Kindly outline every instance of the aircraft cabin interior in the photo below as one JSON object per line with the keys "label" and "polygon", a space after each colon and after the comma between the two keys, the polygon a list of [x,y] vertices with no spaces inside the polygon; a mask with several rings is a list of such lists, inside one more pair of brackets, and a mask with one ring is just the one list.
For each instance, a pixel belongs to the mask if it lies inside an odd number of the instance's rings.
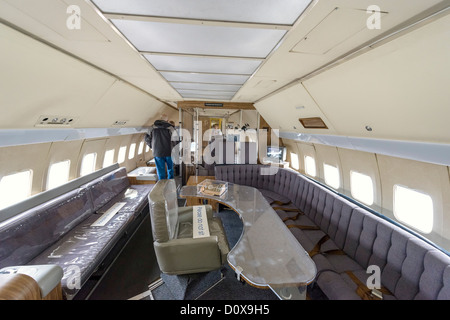
{"label": "aircraft cabin interior", "polygon": [[[262,301],[243,309],[230,305],[221,314],[268,314],[271,300],[450,300],[450,4],[448,0],[75,0],[0,0],[0,300],[238,300]],[[197,304],[170,311],[181,315],[208,312]]]}

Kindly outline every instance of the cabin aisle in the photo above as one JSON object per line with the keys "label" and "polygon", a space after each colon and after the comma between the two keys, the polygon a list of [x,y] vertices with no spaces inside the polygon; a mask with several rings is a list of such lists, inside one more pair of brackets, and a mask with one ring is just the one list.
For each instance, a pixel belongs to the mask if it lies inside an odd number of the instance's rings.
{"label": "cabin aisle", "polygon": [[[149,216],[147,216],[111,267],[100,283],[90,296],[88,300],[125,300],[129,299],[138,300],[178,300],[182,299],[189,300],[278,300],[277,296],[270,290],[259,289],[237,281],[234,272],[228,265],[224,265],[222,269],[206,273],[178,276],[172,276],[162,275],[162,281],[159,280],[161,276],[154,253],[151,232],[151,226]],[[240,238],[243,225],[238,215],[233,211],[222,208],[218,214],[222,220],[229,243],[231,249]],[[313,290],[308,287],[308,298],[315,300],[326,299],[318,288]],[[149,288],[150,284],[154,284],[150,294]]]}
{"label": "cabin aisle", "polygon": [[126,300],[142,293],[148,291],[148,285],[156,280],[160,277],[160,271],[157,264],[153,248],[153,242],[149,215],[147,215],[119,256],[109,270],[100,283],[90,296],[88,300]]}

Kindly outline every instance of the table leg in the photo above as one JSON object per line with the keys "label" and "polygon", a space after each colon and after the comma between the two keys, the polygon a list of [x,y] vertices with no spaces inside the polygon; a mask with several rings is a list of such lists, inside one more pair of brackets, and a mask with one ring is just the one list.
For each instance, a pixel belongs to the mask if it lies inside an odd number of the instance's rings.
{"label": "table leg", "polygon": [[307,288],[306,286],[294,287],[275,287],[269,286],[272,291],[282,300],[306,300],[306,294]]}

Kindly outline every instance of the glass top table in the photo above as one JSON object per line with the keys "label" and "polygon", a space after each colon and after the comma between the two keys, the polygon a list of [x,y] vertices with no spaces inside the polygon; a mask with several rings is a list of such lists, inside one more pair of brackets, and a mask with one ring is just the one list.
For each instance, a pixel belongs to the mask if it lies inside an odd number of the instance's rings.
{"label": "glass top table", "polygon": [[243,232],[238,242],[230,251],[227,258],[228,262],[237,274],[238,278],[242,278],[251,285],[258,287],[269,287],[282,299],[304,299],[306,295],[306,286],[314,280],[317,272],[315,264],[301,245],[288,229],[257,188],[228,183],[228,191],[220,197],[206,195],[197,192],[197,186],[183,186],[180,192],[181,197],[196,197],[215,200],[232,208],[240,217],[243,222]]}

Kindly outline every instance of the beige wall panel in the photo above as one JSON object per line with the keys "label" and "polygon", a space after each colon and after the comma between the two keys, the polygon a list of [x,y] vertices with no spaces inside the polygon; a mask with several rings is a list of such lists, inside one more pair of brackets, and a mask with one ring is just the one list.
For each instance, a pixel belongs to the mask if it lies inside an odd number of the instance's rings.
{"label": "beige wall panel", "polygon": [[72,126],[77,128],[100,127],[108,127],[118,120],[127,120],[127,126],[144,126],[151,117],[158,113],[161,108],[169,108],[165,104],[157,100],[145,92],[102,71],[93,67],[3,25],[0,25],[0,37],[6,40],[8,44],[2,52],[0,67],[2,74],[10,76],[1,78],[0,89],[1,100],[0,107],[5,112],[0,120],[0,128],[32,128],[37,123],[40,116],[66,116],[75,118]]}
{"label": "beige wall panel", "polygon": [[31,169],[32,171],[32,183],[31,196],[42,191],[42,184],[47,167],[46,161],[39,161],[39,159],[46,159],[49,153],[51,147],[51,143],[44,143],[40,144],[9,147],[4,147],[0,148],[0,180],[3,176]]}
{"label": "beige wall panel", "polygon": [[48,170],[51,164],[67,160],[70,160],[69,180],[75,179],[79,176],[78,163],[78,159],[81,148],[83,144],[83,140],[76,140],[74,141],[68,141],[54,142],[51,144],[51,148],[43,163],[45,167],[45,171],[42,184],[42,192],[48,188],[46,186]]}
{"label": "beige wall panel", "polygon": [[153,159],[152,149],[148,148],[148,152],[145,152],[145,150],[147,150],[146,146],[148,145],[145,145],[144,148],[145,157],[145,161],[149,161],[149,160]]}
{"label": "beige wall panel", "polygon": [[92,109],[87,111],[78,125],[85,127],[108,127],[113,125],[117,121],[127,121],[125,126],[130,127],[142,126],[146,124],[148,120],[156,115],[163,104],[142,91],[122,81],[117,80],[99,100]]}
{"label": "beige wall panel", "polygon": [[155,121],[161,119],[161,116],[164,114],[168,116],[168,120],[170,121],[170,120],[174,121],[176,125],[177,125],[179,117],[179,111],[164,104],[161,104],[158,108],[158,109],[153,112],[145,124],[145,126],[149,126],[153,125]]}
{"label": "beige wall panel", "polygon": [[[450,128],[447,123],[450,116],[450,99],[448,84],[450,47],[445,39],[450,39],[450,14],[407,34],[305,81],[304,84],[322,111],[334,125],[337,134],[348,136],[443,143],[450,143]],[[369,132],[364,129],[367,124],[374,130]]]}
{"label": "beige wall panel", "polygon": [[135,164],[135,168],[139,166],[145,166],[145,157],[144,152],[145,150],[143,149],[141,154],[140,155],[138,154],[139,150],[140,143],[142,142],[145,144],[144,138],[144,134],[136,134],[131,136],[130,144],[131,142],[131,144],[135,143],[135,150],[133,158],[130,161],[130,166],[133,162]]}
{"label": "beige wall panel", "polygon": [[315,149],[314,145],[305,143],[302,143],[298,142],[297,145],[299,153],[298,155],[299,157],[300,169],[298,170],[302,173],[306,174],[305,169],[305,158],[306,156],[310,156],[314,158],[315,159],[316,167],[316,176],[314,177],[320,177],[320,169],[317,164],[317,158]]}
{"label": "beige wall panel", "polygon": [[113,163],[117,163],[118,161],[118,153],[120,146],[122,138],[121,136],[115,136],[113,137],[109,137],[106,142],[105,145],[105,152],[109,150],[114,149],[114,158]]}
{"label": "beige wall panel", "polygon": [[397,158],[380,155],[377,155],[382,185],[383,208],[393,211],[393,190],[395,183],[427,194],[432,197],[434,214],[433,219],[433,232],[450,240],[450,205],[449,201],[450,187],[448,172],[447,167],[432,164]]}
{"label": "beige wall panel", "polygon": [[129,159],[129,152],[130,146],[133,136],[131,135],[125,135],[121,137],[120,147],[126,146],[125,158],[124,162],[118,164],[122,167],[125,167],[127,172],[128,172],[136,168],[136,166],[135,159]]}
{"label": "beige wall panel", "polygon": [[100,71],[24,35],[5,26],[0,24],[0,38],[8,44],[2,46],[2,59],[0,59],[0,68],[2,75],[0,79],[0,107],[2,114],[0,121],[0,127],[4,129],[11,128],[33,128],[41,115],[68,116],[77,118],[74,124],[83,123],[83,117],[91,112],[94,105],[114,82],[114,78]]}
{"label": "beige wall panel", "polygon": [[[289,87],[271,96],[256,103],[255,106],[258,111],[271,127],[273,129],[277,129],[288,132],[297,132],[313,134],[335,134],[334,126],[320,109],[313,99],[305,89],[302,84],[297,82]],[[329,129],[305,129],[299,121],[298,118],[307,118],[310,117],[321,117]]]}
{"label": "beige wall panel", "polygon": [[80,151],[76,167],[77,169],[77,175],[80,176],[81,164],[82,164],[83,158],[86,154],[95,153],[96,153],[96,157],[95,170],[97,170],[101,169],[103,165],[104,155],[105,150],[104,149],[106,141],[106,139],[95,139],[91,140],[84,140],[83,144]]}
{"label": "beige wall panel", "polygon": [[374,202],[372,206],[378,211],[382,204],[381,198],[382,196],[381,189],[381,185],[376,154],[348,149],[338,148],[338,152],[342,167],[343,187],[343,192],[351,197],[351,192],[350,171],[354,171],[368,176],[372,179],[374,191]]}
{"label": "beige wall panel", "polygon": [[[286,161],[289,162],[291,168],[298,171],[300,168],[300,158],[298,149],[297,144],[296,142],[288,139],[282,139],[282,143],[286,148],[286,153],[287,151],[286,157]],[[298,160],[298,167],[295,166],[295,159],[293,159],[293,155],[290,153],[298,155],[297,156]]]}
{"label": "beige wall panel", "polygon": [[317,144],[315,144],[315,148],[317,157],[316,163],[319,168],[320,166],[320,174],[321,172],[320,180],[326,183],[324,172],[324,164],[330,165],[337,168],[339,173],[339,188],[336,190],[340,190],[343,186],[343,174],[342,167],[338,151],[336,147],[328,146]]}

